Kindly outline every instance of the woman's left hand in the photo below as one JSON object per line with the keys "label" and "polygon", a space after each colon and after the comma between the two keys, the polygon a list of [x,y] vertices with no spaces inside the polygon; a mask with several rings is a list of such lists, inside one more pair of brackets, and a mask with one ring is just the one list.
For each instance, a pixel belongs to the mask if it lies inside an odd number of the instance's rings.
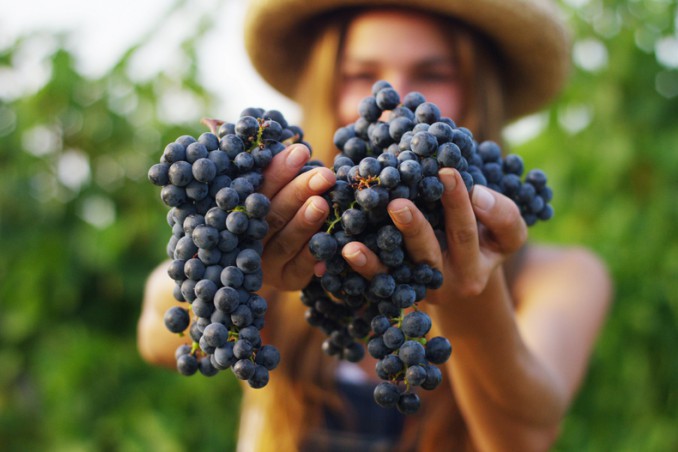
{"label": "woman's left hand", "polygon": [[[440,169],[439,176],[445,188],[441,200],[444,212],[446,248],[442,249],[432,227],[423,214],[409,199],[393,199],[388,206],[388,211],[396,227],[402,232],[407,253],[416,262],[425,262],[440,270],[443,274],[443,285],[439,290],[428,291],[426,299],[428,303],[440,305],[478,296],[485,290],[490,276],[510,254],[518,250],[527,240],[527,227],[521,216],[517,205],[509,198],[484,186],[474,186],[470,196],[459,173],[451,168]],[[368,278],[387,270],[376,255],[360,242],[351,242],[344,246],[342,253],[353,269]]]}

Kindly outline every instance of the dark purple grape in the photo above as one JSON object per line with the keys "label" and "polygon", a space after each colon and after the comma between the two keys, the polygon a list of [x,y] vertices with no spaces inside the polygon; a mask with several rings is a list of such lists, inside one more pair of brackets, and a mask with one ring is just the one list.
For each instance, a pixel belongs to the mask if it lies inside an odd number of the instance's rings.
{"label": "dark purple grape", "polygon": [[251,388],[257,389],[265,387],[268,383],[270,378],[268,369],[263,366],[259,365],[255,365],[254,370],[251,376],[246,380]]}
{"label": "dark purple grape", "polygon": [[435,137],[438,145],[451,141],[453,136],[454,131],[454,127],[442,120],[431,124],[427,132]]}
{"label": "dark purple grape", "polygon": [[255,272],[261,268],[261,256],[254,250],[250,248],[246,248],[241,250],[238,254],[236,258],[236,265],[242,272],[246,274]]}
{"label": "dark purple grape", "polygon": [[236,289],[242,286],[244,279],[244,275],[242,271],[238,268],[234,266],[227,266],[222,270],[221,277],[221,282],[224,286],[228,286]]}
{"label": "dark purple grape", "polygon": [[232,366],[232,370],[236,377],[241,380],[247,380],[254,375],[256,365],[248,359],[238,359]]}
{"label": "dark purple grape", "polygon": [[169,173],[170,164],[166,163],[159,163],[154,165],[149,169],[148,173],[148,177],[149,181],[155,185],[159,186],[163,186],[169,184]]}
{"label": "dark purple grape", "polygon": [[270,201],[264,194],[254,192],[246,197],[244,205],[248,216],[255,218],[265,218],[270,210]]}
{"label": "dark purple grape", "polygon": [[379,175],[382,168],[380,162],[376,158],[372,157],[366,157],[359,162],[358,168],[358,172],[362,178],[366,178]]}
{"label": "dark purple grape", "polygon": [[208,158],[200,158],[193,163],[192,168],[192,174],[194,179],[200,182],[207,183],[211,182],[215,178],[217,174],[217,165],[213,161]]}
{"label": "dark purple grape", "polygon": [[245,233],[247,231],[249,220],[245,212],[235,210],[229,213],[226,219],[226,229],[236,235],[240,235]]}
{"label": "dark purple grape", "polygon": [[381,273],[374,276],[370,284],[370,292],[380,298],[388,298],[392,295],[395,290],[396,286],[396,282],[391,275],[385,273]]}
{"label": "dark purple grape", "polygon": [[427,157],[433,155],[436,151],[438,147],[438,142],[433,134],[429,132],[418,132],[413,135],[410,145],[412,151],[420,157]]}
{"label": "dark purple grape", "polygon": [[362,99],[359,104],[358,108],[358,112],[360,116],[371,123],[377,121],[381,115],[382,111],[377,104],[375,97],[369,96]]}
{"label": "dark purple grape", "polygon": [[414,111],[417,122],[421,123],[432,124],[440,120],[441,114],[439,107],[433,103],[429,102],[424,102],[419,104]]}
{"label": "dark purple grape", "polygon": [[368,352],[371,356],[377,359],[381,359],[385,357],[385,356],[392,351],[385,345],[382,337],[377,337],[370,339],[367,346]]}
{"label": "dark purple grape", "polygon": [[391,110],[397,107],[400,103],[400,97],[397,91],[391,87],[383,87],[376,93],[375,98],[377,106],[382,110]]}
{"label": "dark purple grape", "polygon": [[408,367],[405,374],[405,381],[410,385],[415,386],[419,386],[426,381],[427,373],[425,368],[421,365],[414,365]]}
{"label": "dark purple grape", "polygon": [[255,358],[255,363],[263,366],[269,370],[274,370],[278,365],[280,361],[280,354],[277,349],[273,346],[269,345],[265,345],[257,351]]}
{"label": "dark purple grape", "polygon": [[331,234],[324,232],[318,232],[313,236],[309,242],[309,246],[311,253],[317,261],[322,261],[330,259],[337,252],[338,246],[337,240]]}
{"label": "dark purple grape", "polygon": [[176,306],[174,306],[166,311],[164,318],[164,323],[167,328],[170,332],[176,333],[180,333],[184,331],[188,326],[190,322],[190,317],[186,309]]}
{"label": "dark purple grape", "polygon": [[375,209],[379,206],[380,202],[380,198],[378,192],[371,188],[366,188],[361,190],[360,190],[355,193],[355,198],[359,205],[365,210],[371,210]]}
{"label": "dark purple grape", "polygon": [[209,152],[206,146],[198,141],[196,141],[186,146],[186,162],[193,163],[200,159],[208,157]]}
{"label": "dark purple grape", "polygon": [[389,134],[393,141],[399,142],[406,133],[412,130],[415,124],[412,117],[404,116],[399,116],[401,117],[396,117],[391,120],[388,126]]}
{"label": "dark purple grape", "polygon": [[[396,378],[405,368],[403,361],[395,354],[389,354],[384,357],[381,361],[382,370],[383,370],[385,374],[389,376],[389,378]],[[398,348],[393,348],[394,350]]]}
{"label": "dark purple grape", "polygon": [[408,284],[401,284],[396,286],[396,287],[391,298],[392,303],[396,306],[402,309],[405,309],[413,305],[416,299],[416,293],[412,286]]}
{"label": "dark purple grape", "polygon": [[401,327],[405,335],[409,337],[424,337],[429,331],[432,325],[430,317],[425,313],[421,311],[414,311],[407,314],[403,319]]}
{"label": "dark purple grape", "polygon": [[404,334],[400,328],[395,326],[390,326],[384,333],[382,337],[384,341],[384,343],[389,349],[394,350],[398,349],[405,341],[405,337]]}
{"label": "dark purple grape", "polygon": [[398,355],[407,367],[421,364],[425,364],[427,357],[424,346],[420,342],[413,340],[407,340],[400,346]]}
{"label": "dark purple grape", "polygon": [[193,355],[189,354],[183,354],[177,358],[177,369],[179,373],[183,375],[188,376],[195,374],[198,370],[199,365],[197,359]]}
{"label": "dark purple grape", "polygon": [[400,398],[400,392],[397,386],[392,383],[388,382],[381,382],[375,387],[374,394],[374,399],[376,403],[385,408],[392,408],[396,407]]}
{"label": "dark purple grape", "polygon": [[185,161],[178,161],[171,164],[168,170],[168,174],[169,182],[173,185],[180,187],[184,187],[190,183],[193,179],[192,170],[192,166],[189,162]]}
{"label": "dark purple grape", "polygon": [[165,148],[162,155],[162,159],[167,163],[171,164],[175,162],[181,161],[186,159],[186,148],[182,144],[175,142],[168,144]]}
{"label": "dark purple grape", "polygon": [[341,223],[344,230],[348,235],[357,235],[363,232],[367,224],[367,218],[364,212],[358,209],[350,208],[343,213],[341,217]]}
{"label": "dark purple grape", "polygon": [[406,94],[403,99],[403,105],[413,111],[415,111],[418,106],[426,101],[424,95],[419,92],[414,91]]}
{"label": "dark purple grape", "polygon": [[419,396],[415,393],[404,393],[400,395],[397,404],[397,410],[404,414],[413,414],[417,412],[420,407],[421,402]]}
{"label": "dark purple grape", "polygon": [[450,356],[452,352],[452,348],[449,340],[441,336],[437,336],[429,340],[426,345],[426,357],[431,363],[438,364],[444,364]]}

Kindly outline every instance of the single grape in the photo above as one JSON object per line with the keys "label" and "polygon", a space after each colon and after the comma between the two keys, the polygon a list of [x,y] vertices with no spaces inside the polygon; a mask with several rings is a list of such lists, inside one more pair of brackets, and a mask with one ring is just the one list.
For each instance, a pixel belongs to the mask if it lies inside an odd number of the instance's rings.
{"label": "single grape", "polygon": [[180,333],[184,331],[188,326],[190,322],[190,318],[187,310],[177,306],[174,306],[166,311],[164,318],[164,323],[168,330],[174,333]]}
{"label": "single grape", "polygon": [[255,389],[263,388],[268,384],[269,380],[269,372],[267,368],[263,366],[259,365],[255,365],[254,370],[251,376],[247,379],[249,386]]}
{"label": "single grape", "polygon": [[316,260],[321,261],[327,260],[334,256],[338,249],[338,242],[331,234],[324,232],[315,233],[309,242],[309,249]]}
{"label": "single grape", "polygon": [[198,370],[199,365],[197,359],[193,355],[189,354],[183,354],[177,358],[176,364],[178,372],[183,375],[188,376],[195,374]]}
{"label": "single grape", "polygon": [[437,336],[429,340],[426,345],[426,357],[431,363],[438,364],[444,364],[450,356],[452,352],[452,348],[449,340],[441,336]]}
{"label": "single grape", "polygon": [[256,365],[252,361],[248,359],[238,359],[232,366],[232,370],[236,377],[242,380],[247,380],[254,375]]}
{"label": "single grape", "polygon": [[429,331],[432,325],[430,317],[425,313],[421,311],[414,311],[407,314],[403,319],[401,327],[405,335],[409,337],[424,337]]}
{"label": "single grape", "polygon": [[397,408],[401,413],[406,414],[413,414],[417,412],[420,407],[421,402],[419,396],[415,393],[402,393],[397,402]]}
{"label": "single grape", "polygon": [[396,406],[400,398],[400,392],[396,385],[392,383],[388,382],[381,382],[375,387],[374,394],[374,399],[376,403],[385,408],[392,408]]}

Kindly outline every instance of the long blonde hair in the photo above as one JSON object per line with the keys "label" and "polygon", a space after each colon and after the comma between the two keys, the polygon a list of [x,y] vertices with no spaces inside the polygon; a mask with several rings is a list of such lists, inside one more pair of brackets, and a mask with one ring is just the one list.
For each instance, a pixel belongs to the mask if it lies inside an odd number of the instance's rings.
{"label": "long blonde hair", "polygon": [[[265,328],[270,342],[280,349],[282,357],[280,367],[273,372],[268,386],[260,390],[246,390],[243,403],[245,412],[253,410],[261,416],[262,428],[258,430],[258,450],[266,450],[296,451],[305,435],[322,421],[322,406],[339,406],[339,400],[332,389],[337,360],[327,356],[319,349],[324,335],[307,324],[304,318],[304,307],[299,300],[299,293],[285,293],[271,300]],[[318,29],[307,64],[299,81],[296,99],[302,108],[305,140],[313,145],[313,156],[330,166],[336,152],[332,140],[334,132],[340,125],[336,115],[339,57],[346,29],[356,12],[335,14]],[[478,140],[489,139],[501,141],[500,132],[505,120],[503,89],[498,69],[499,57],[487,41],[461,23],[451,27],[449,20],[438,19],[453,46],[463,72],[464,101],[462,117],[452,119],[471,130]],[[446,382],[433,392],[437,394],[422,394],[422,408],[417,416],[408,418],[401,443],[402,450],[438,451],[440,444],[455,444],[468,450],[466,426],[458,410],[447,375],[443,375]]]}

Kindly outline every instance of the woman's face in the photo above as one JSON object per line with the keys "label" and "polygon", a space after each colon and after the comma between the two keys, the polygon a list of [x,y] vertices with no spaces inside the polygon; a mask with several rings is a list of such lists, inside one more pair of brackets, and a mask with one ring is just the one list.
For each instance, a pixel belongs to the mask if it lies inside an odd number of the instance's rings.
{"label": "woman's face", "polygon": [[458,118],[461,108],[461,88],[458,75],[458,69],[450,40],[442,30],[438,22],[423,14],[394,10],[366,12],[356,17],[348,27],[343,52],[340,58],[338,116],[343,125],[357,120],[357,108],[361,99],[371,94],[371,85],[378,80],[387,80],[402,96],[412,91],[418,91],[441,109],[442,114],[453,119]]}

